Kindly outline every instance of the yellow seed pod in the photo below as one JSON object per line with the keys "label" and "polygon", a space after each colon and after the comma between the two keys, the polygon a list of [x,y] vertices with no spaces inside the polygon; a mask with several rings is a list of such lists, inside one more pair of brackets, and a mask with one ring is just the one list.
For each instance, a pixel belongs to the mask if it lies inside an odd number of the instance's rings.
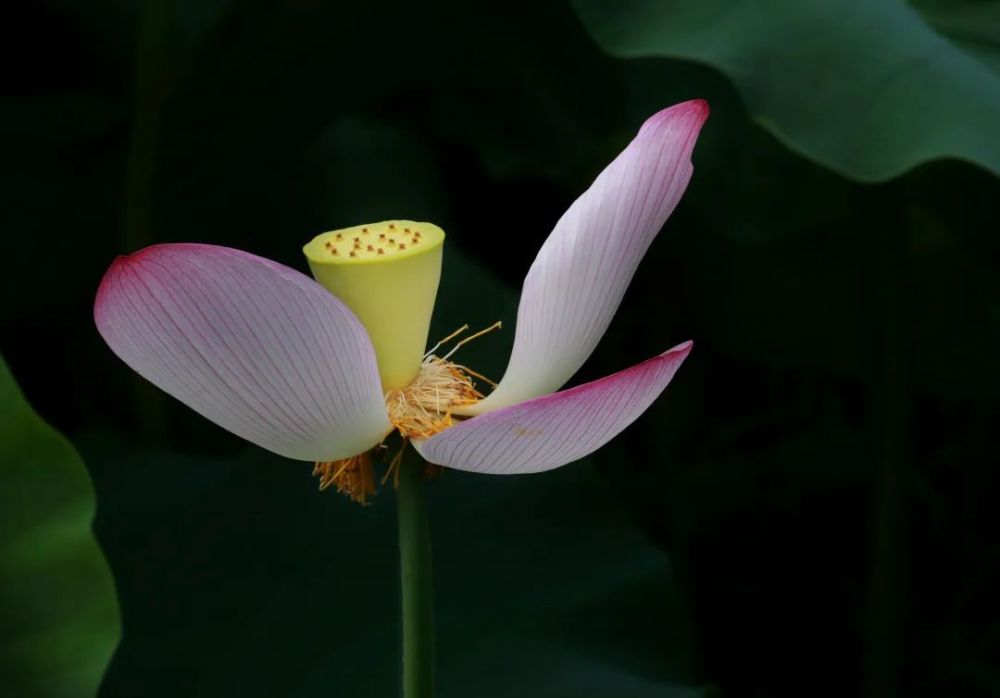
{"label": "yellow seed pod", "polygon": [[349,307],[365,327],[374,346],[384,391],[396,390],[406,387],[416,378],[426,346],[432,312],[440,278],[444,237],[443,229],[429,223],[394,220],[321,233],[303,248],[314,278]]}

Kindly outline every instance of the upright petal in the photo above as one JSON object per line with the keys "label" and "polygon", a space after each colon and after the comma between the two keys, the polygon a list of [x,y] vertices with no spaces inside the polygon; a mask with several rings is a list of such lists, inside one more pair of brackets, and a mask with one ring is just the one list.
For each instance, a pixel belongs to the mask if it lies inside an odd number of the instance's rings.
{"label": "upright petal", "polygon": [[478,414],[556,391],[570,379],[587,359],[606,330],[642,257],[681,197],[692,174],[691,155],[698,133],[708,114],[707,103],[697,99],[665,109],[647,120],[629,146],[600,174],[588,190],[565,212],[540,250],[524,282],[518,313],[515,339],[509,365],[497,388],[483,401],[460,413]]}
{"label": "upright petal", "polygon": [[111,349],[137,373],[218,425],[264,448],[290,458],[311,461],[340,459],[370,448],[390,429],[371,342],[353,314],[337,299],[303,274],[274,262],[231,248],[197,244],[154,245],[130,256],[118,258],[104,276],[95,301],[94,317],[98,330]]}
{"label": "upright petal", "polygon": [[693,343],[687,342],[651,359],[616,374],[560,392],[536,398],[472,418],[422,442],[413,442],[419,453],[429,462],[457,469],[496,474],[521,474],[550,470],[588,455],[612,439],[642,414],[666,387],[691,349]]}

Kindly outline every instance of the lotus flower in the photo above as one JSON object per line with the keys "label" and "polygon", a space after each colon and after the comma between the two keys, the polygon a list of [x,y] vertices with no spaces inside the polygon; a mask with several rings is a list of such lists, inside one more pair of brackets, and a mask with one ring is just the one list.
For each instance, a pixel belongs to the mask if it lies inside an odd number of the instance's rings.
{"label": "lotus flower", "polygon": [[541,248],[523,284],[512,354],[504,376],[487,397],[479,390],[476,372],[424,350],[441,268],[444,232],[429,223],[390,221],[323,233],[304,247],[315,280],[275,262],[239,250],[203,244],[161,244],[116,259],[102,279],[94,309],[96,327],[113,352],[140,375],[218,425],[259,446],[289,458],[315,462],[322,485],[334,484],[359,500],[372,491],[369,452],[396,430],[430,463],[475,472],[505,474],[537,472],[559,467],[594,452],[640,416],[666,387],[692,348],[690,341],[613,375],[556,393],[586,361],[607,328],[642,257],[684,192],[693,170],[689,157],[709,108],[699,99],[665,109],[646,121],[635,138],[568,209]]}

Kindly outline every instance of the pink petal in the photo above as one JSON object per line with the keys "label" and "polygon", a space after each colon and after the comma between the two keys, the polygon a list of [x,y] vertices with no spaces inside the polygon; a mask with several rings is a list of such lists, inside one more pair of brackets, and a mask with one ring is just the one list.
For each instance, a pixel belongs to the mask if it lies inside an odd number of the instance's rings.
{"label": "pink petal", "polygon": [[479,414],[557,390],[571,378],[591,354],[612,319],[642,257],[683,194],[693,171],[690,159],[698,133],[708,114],[708,105],[700,99],[667,108],[648,119],[628,147],[599,175],[593,184],[563,215],[539,252],[523,284],[513,351],[504,377],[490,396],[461,414]]}
{"label": "pink petal", "polygon": [[610,376],[560,392],[536,398],[472,418],[425,441],[413,443],[419,453],[429,462],[457,469],[496,474],[523,474],[553,469],[588,455],[612,439],[642,414],[665,388],[691,350],[692,342],[686,342],[658,356]]}
{"label": "pink petal", "polygon": [[115,261],[104,276],[95,301],[94,317],[98,330],[111,349],[137,373],[218,425],[264,448],[290,458],[310,461],[340,459],[372,447],[389,429],[373,348],[364,328],[345,305],[312,280],[293,269],[235,249],[199,244],[155,245]]}

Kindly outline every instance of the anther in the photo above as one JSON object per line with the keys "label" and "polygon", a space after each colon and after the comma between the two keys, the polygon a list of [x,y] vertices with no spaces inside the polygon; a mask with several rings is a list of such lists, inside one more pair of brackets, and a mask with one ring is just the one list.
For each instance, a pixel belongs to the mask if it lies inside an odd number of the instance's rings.
{"label": "anther", "polygon": [[366,227],[362,228],[362,233],[368,233],[368,229],[369,228]]}
{"label": "anther", "polygon": [[328,249],[330,249],[332,245],[333,244],[329,241],[326,241],[325,243],[325,247]]}
{"label": "anther", "polygon": [[407,227],[408,228],[404,228],[404,232],[407,233],[411,232],[409,231],[411,230]]}
{"label": "anther", "polygon": [[377,250],[377,254],[381,255],[384,254],[384,249],[382,248],[378,248]]}
{"label": "anther", "polygon": [[369,245],[371,244],[367,245],[367,251],[373,251],[374,248],[373,245]]}
{"label": "anther", "polygon": [[395,225],[390,223],[388,227],[389,227],[390,230],[394,230],[395,229]]}
{"label": "anther", "polygon": [[380,233],[379,235],[379,239],[381,240],[385,239],[386,235],[384,233]]}
{"label": "anther", "polygon": [[337,233],[336,235],[336,239],[338,240],[342,240],[343,239],[343,235],[341,233]]}
{"label": "anther", "polygon": [[353,242],[358,243],[360,239],[359,237],[354,237],[353,240]]}
{"label": "anther", "polygon": [[395,239],[393,238],[389,238],[389,244],[395,244]]}
{"label": "anther", "polygon": [[405,250],[406,249],[406,245],[402,243],[399,245],[399,249],[401,250]]}
{"label": "anther", "polygon": [[355,251],[352,250],[350,253],[350,257],[356,257],[356,255]]}

